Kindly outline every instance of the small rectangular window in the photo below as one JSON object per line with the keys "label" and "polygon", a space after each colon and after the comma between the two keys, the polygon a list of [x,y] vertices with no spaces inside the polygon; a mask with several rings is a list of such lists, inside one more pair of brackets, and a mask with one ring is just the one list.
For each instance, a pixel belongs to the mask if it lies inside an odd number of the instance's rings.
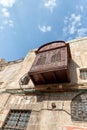
{"label": "small rectangular window", "polygon": [[2,130],[25,130],[29,121],[31,111],[27,110],[10,110],[10,111],[6,120],[3,126]]}
{"label": "small rectangular window", "polygon": [[80,71],[80,75],[81,79],[86,80],[87,80],[87,69],[81,69]]}

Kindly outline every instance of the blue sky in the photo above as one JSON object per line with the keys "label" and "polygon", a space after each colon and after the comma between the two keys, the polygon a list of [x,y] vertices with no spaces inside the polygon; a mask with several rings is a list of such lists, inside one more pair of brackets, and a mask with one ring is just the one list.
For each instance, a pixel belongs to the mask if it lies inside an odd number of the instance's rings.
{"label": "blue sky", "polygon": [[0,58],[4,58],[8,61],[11,61],[19,59],[24,58],[29,51],[29,50],[37,48],[45,43],[46,43],[57,40],[63,40],[67,41],[72,39],[79,38],[83,37],[87,35],[87,18],[86,14],[87,10],[87,0],[0,0]]}

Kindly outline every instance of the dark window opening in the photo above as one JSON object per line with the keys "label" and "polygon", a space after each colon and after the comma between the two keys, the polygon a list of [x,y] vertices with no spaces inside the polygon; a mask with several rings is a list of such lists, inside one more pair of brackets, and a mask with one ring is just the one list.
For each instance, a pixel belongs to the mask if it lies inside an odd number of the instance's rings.
{"label": "dark window opening", "polygon": [[61,61],[61,53],[59,52],[56,53],[58,54],[54,54],[51,59],[51,62]]}
{"label": "dark window opening", "polygon": [[45,64],[46,58],[46,56],[40,56],[36,63],[36,65],[41,65]]}
{"label": "dark window opening", "polygon": [[31,111],[27,110],[11,110],[9,113],[7,118],[3,126],[2,130],[25,130],[28,124],[30,116]]}
{"label": "dark window opening", "polygon": [[87,80],[87,69],[81,69],[80,71],[80,75],[81,79],[86,80]]}
{"label": "dark window opening", "polygon": [[29,83],[29,79],[30,80],[28,75],[24,76],[20,79],[20,84],[23,85],[27,85]]}

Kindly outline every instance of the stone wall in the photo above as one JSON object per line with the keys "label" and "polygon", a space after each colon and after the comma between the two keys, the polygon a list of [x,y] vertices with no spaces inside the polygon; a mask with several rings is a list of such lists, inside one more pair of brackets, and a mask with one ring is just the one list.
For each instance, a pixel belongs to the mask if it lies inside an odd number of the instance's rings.
{"label": "stone wall", "polygon": [[71,68],[71,78],[72,82],[76,82],[80,84],[80,83],[84,84],[82,83],[87,83],[87,80],[82,80],[80,77],[80,71],[79,70],[83,68],[87,68],[87,59],[86,61],[87,57],[87,49],[86,51],[87,45],[87,38],[84,38],[80,39],[68,42],[70,43],[70,47],[72,56],[72,60],[71,63],[72,61]]}
{"label": "stone wall", "polygon": [[[14,89],[18,91],[18,89],[21,90],[19,83],[21,77],[27,73],[28,73],[29,70],[34,60],[35,56],[34,50],[32,51],[30,51],[26,57],[23,60],[15,62],[11,62],[5,65],[5,68],[1,71],[0,72],[0,116],[0,126],[1,128],[5,120],[10,109],[19,109],[30,110],[32,111],[31,114],[27,128],[27,130],[69,130],[64,128],[66,126],[72,126],[87,127],[87,122],[84,122],[84,120],[79,122],[77,121],[73,121],[71,117],[71,103],[73,98],[77,95],[81,93],[82,92],[65,92],[52,94],[38,95],[25,95],[21,93],[22,94],[12,94],[2,93],[4,90],[9,89],[14,91]],[[82,68],[87,68],[87,60],[86,62],[87,54],[87,38],[83,38],[76,40],[70,41],[69,40],[72,57],[70,68],[71,82],[68,84],[63,84],[47,85],[47,86],[48,87],[53,88],[57,88],[61,86],[68,87],[77,87],[78,89],[81,88],[87,88],[87,80],[82,80],[80,77],[80,71],[78,71]],[[23,88],[27,89],[35,87],[31,80],[30,80],[28,84],[23,86]],[[56,104],[55,105],[55,108],[52,107],[52,103]],[[40,87],[47,87],[43,86],[38,86]]]}

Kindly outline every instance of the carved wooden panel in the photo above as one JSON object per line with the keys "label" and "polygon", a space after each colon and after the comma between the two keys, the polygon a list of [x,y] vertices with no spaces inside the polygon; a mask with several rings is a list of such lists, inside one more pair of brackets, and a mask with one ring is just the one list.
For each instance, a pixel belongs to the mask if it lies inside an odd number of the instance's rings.
{"label": "carved wooden panel", "polygon": [[36,66],[39,65],[44,65],[46,60],[46,55],[42,54],[40,54],[37,60],[36,65]]}
{"label": "carved wooden panel", "polygon": [[67,49],[65,46],[64,48],[56,49],[57,50],[52,50],[45,52],[37,54],[37,55],[34,62],[32,67],[30,71],[34,72],[37,71],[37,72],[40,71],[45,71],[57,69],[59,68],[57,67],[61,68],[67,66]]}
{"label": "carved wooden panel", "polygon": [[87,93],[85,93],[77,96],[72,100],[71,107],[72,120],[77,121],[87,121]]}
{"label": "carved wooden panel", "polygon": [[29,75],[35,85],[45,84],[54,83],[61,83],[70,82],[70,78],[69,73],[68,66],[70,55],[69,57],[70,53],[68,47],[65,43],[66,42],[60,41],[56,42],[54,42],[47,44],[44,45],[39,48],[36,52],[36,57],[31,68],[29,72]]}
{"label": "carved wooden panel", "polygon": [[49,43],[48,44],[41,46],[38,50],[38,52],[41,52],[49,50],[54,49],[65,46],[65,42],[63,41],[59,41],[55,42]]}

